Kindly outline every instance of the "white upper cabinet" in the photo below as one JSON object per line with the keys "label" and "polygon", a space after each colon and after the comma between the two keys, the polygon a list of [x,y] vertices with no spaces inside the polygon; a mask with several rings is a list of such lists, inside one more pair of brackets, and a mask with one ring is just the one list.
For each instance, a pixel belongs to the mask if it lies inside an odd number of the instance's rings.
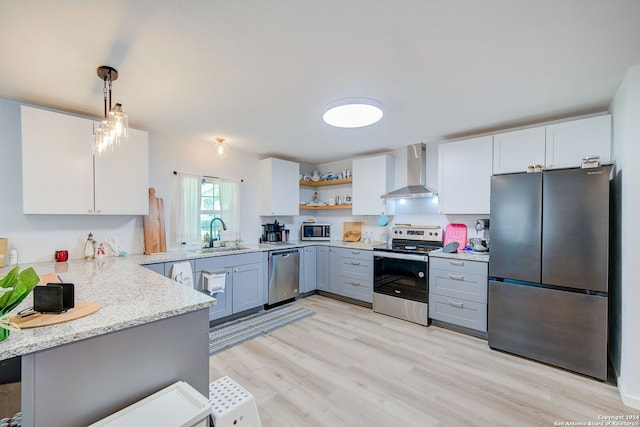
{"label": "white upper cabinet", "polygon": [[599,156],[601,164],[611,164],[611,114],[582,119],[546,126],[546,156],[545,169],[555,169],[580,166],[583,156]]}
{"label": "white upper cabinet", "polygon": [[149,167],[148,162],[142,159],[148,159],[148,132],[130,128],[128,139],[124,140],[113,150],[95,158],[95,213],[115,215],[129,214],[148,215],[149,198]]}
{"label": "white upper cabinet", "polygon": [[611,164],[611,114],[553,124],[493,135],[493,174],[499,174],[525,172],[528,166],[542,165],[544,169],[555,169],[579,167],[584,156],[599,156],[602,164]]}
{"label": "white upper cabinet", "polygon": [[93,212],[93,163],[91,146],[93,127],[92,120],[25,106],[21,106],[23,198],[23,213],[28,214],[89,214]]}
{"label": "white upper cabinet", "polygon": [[394,175],[394,157],[387,155],[380,155],[356,159],[352,160],[352,173],[353,177],[352,188],[353,197],[352,206],[352,215],[379,215],[385,211],[385,201],[380,197],[393,189]]}
{"label": "white upper cabinet", "polygon": [[299,164],[294,162],[273,158],[268,158],[259,161],[260,193],[260,216],[266,216],[283,215],[290,216],[299,215]]}
{"label": "white upper cabinet", "polygon": [[492,136],[484,136],[475,138],[448,143],[440,144],[438,148],[438,167],[439,177],[438,208],[440,214],[488,214],[490,203],[490,183],[492,172]]}
{"label": "white upper cabinet", "polygon": [[93,136],[93,120],[21,105],[22,137],[23,213],[28,214],[103,214],[144,215],[148,213],[148,132],[130,129],[130,137],[112,151],[95,157],[95,170],[92,150]]}
{"label": "white upper cabinet", "polygon": [[493,136],[493,174],[503,174],[527,171],[528,166],[545,165],[545,126],[533,128],[502,133]]}

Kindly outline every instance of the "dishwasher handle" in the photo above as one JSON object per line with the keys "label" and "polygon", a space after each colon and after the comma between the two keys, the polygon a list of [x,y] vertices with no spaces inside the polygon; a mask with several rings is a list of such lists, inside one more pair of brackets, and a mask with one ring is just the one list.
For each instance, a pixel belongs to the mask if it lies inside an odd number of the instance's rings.
{"label": "dishwasher handle", "polygon": [[269,256],[270,258],[275,256],[286,257],[296,253],[299,253],[298,249],[291,249],[293,250],[275,251],[271,251],[269,252]]}

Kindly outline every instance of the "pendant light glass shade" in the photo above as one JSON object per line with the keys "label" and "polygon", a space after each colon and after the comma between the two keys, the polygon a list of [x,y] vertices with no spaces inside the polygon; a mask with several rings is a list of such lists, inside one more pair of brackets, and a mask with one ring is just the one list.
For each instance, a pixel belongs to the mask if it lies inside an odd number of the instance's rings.
{"label": "pendant light glass shade", "polygon": [[104,104],[104,112],[105,116],[94,133],[95,138],[94,143],[94,154],[100,155],[108,151],[113,150],[114,146],[118,145],[122,139],[128,138],[128,116],[122,110],[122,105],[117,102],[113,108],[111,107],[112,101],[111,97],[112,93],[112,82],[118,78],[118,72],[114,68],[107,66],[102,66],[97,69],[97,74],[104,82],[103,92]]}
{"label": "pendant light glass shade", "polygon": [[109,124],[113,131],[113,133],[118,143],[120,139],[124,138],[124,139],[128,138],[128,118],[127,114],[122,111],[122,105],[118,102],[113,109],[109,112],[108,117]]}
{"label": "pendant light glass shade", "polygon": [[114,143],[113,134],[111,131],[108,120],[103,120],[95,131],[94,150],[94,154],[101,155],[108,151],[112,150]]}
{"label": "pendant light glass shade", "polygon": [[326,123],[332,126],[344,128],[355,128],[367,126],[378,122],[383,116],[382,104],[372,99],[364,98],[350,98],[337,101],[327,106],[323,118]]}

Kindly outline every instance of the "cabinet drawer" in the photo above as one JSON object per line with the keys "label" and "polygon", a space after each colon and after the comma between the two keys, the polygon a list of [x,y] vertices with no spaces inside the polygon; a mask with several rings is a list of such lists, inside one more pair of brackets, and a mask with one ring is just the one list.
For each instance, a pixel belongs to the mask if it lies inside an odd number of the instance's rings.
{"label": "cabinet drawer", "polygon": [[487,332],[487,304],[460,299],[453,298],[436,294],[430,293],[428,306],[429,318],[442,321],[480,331]]}
{"label": "cabinet drawer", "polygon": [[205,258],[199,258],[195,259],[195,270],[211,270],[240,265],[253,263],[262,262],[262,252],[253,252],[249,253],[230,255],[218,255]]}
{"label": "cabinet drawer", "polygon": [[356,249],[344,248],[332,248],[332,250],[336,252],[339,257],[353,258],[365,261],[373,261],[373,251],[369,250]]}
{"label": "cabinet drawer", "polygon": [[455,273],[450,271],[436,270],[430,270],[429,283],[430,292],[444,296],[448,296],[454,298],[463,299],[483,303],[487,303],[487,289],[488,283],[486,274],[482,275],[463,273]]}
{"label": "cabinet drawer", "polygon": [[429,265],[430,269],[443,270],[454,273],[461,273],[485,275],[485,277],[488,273],[488,263],[483,262],[454,259],[429,257]]}
{"label": "cabinet drawer", "polygon": [[362,301],[371,303],[373,294],[373,284],[371,280],[361,280],[340,276],[338,278],[337,289],[337,293],[341,295]]}
{"label": "cabinet drawer", "polygon": [[338,261],[338,268],[337,275],[340,277],[346,277],[369,282],[373,281],[373,264],[372,260],[365,260],[354,258],[340,257]]}

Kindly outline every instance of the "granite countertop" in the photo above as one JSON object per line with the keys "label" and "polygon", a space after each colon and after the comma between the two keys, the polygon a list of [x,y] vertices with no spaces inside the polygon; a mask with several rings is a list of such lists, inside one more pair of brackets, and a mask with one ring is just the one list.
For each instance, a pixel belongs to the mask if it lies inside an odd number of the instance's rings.
{"label": "granite countertop", "polygon": [[[139,265],[187,260],[319,245],[353,248],[369,250],[386,242],[302,241],[273,244],[259,244],[243,245],[243,249],[203,253],[192,250],[180,250],[148,255],[141,254],[124,257],[106,257],[100,260],[88,261],[81,259],[70,260],[64,263],[46,262],[19,265],[21,271],[32,266],[38,274],[57,274],[64,282],[75,283],[75,300],[101,303],[101,309],[87,316],[67,322],[40,328],[24,329],[19,332],[12,332],[6,340],[0,343],[0,360],[22,355],[167,318],[208,307],[216,303],[215,298],[177,283]],[[18,311],[32,306],[33,296],[28,297],[9,314],[14,316]],[[1,278],[10,271],[12,267],[1,267],[0,274]]]}
{"label": "granite countertop", "polygon": [[355,248],[365,250],[373,250],[374,247],[386,244],[386,242],[378,241],[368,243],[336,241],[292,241],[288,242],[251,244],[242,244],[242,249],[224,250],[202,253],[198,250],[182,249],[184,250],[175,250],[162,253],[146,255],[131,255],[127,257],[134,262],[141,265],[168,262],[175,262],[196,259],[256,252],[260,252],[280,250],[310,246],[328,246],[350,248]]}
{"label": "granite countertop", "polygon": [[489,252],[484,253],[480,252],[462,251],[455,253],[445,253],[440,249],[438,249],[433,251],[429,252],[429,257],[442,258],[455,259],[473,261],[485,262],[489,263]]}
{"label": "granite countertop", "polygon": [[[20,271],[32,266],[38,274],[57,274],[63,281],[75,284],[75,301],[98,302],[102,306],[97,312],[75,320],[55,325],[12,332],[6,340],[0,343],[0,360],[22,355],[124,329],[198,310],[207,308],[215,303],[215,299],[203,293],[184,286],[138,265],[137,256],[120,258],[108,257],[95,261],[71,260],[63,263],[47,262],[19,265]],[[32,306],[33,297],[29,296],[9,314],[14,315],[20,310]],[[10,267],[0,268],[0,276],[4,276],[10,271]]]}

